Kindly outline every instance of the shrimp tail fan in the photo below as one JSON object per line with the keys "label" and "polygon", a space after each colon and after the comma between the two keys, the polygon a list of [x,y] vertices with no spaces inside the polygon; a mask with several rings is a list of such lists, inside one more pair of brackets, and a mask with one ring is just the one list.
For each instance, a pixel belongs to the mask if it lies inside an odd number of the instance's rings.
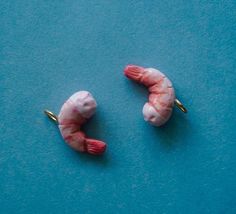
{"label": "shrimp tail fan", "polygon": [[89,154],[97,155],[101,155],[106,149],[106,144],[103,142],[98,140],[92,139],[86,139],[86,143],[87,151]]}
{"label": "shrimp tail fan", "polygon": [[126,76],[130,79],[137,81],[139,81],[142,76],[144,72],[145,71],[143,67],[134,65],[127,65],[124,70],[124,72],[125,76]]}

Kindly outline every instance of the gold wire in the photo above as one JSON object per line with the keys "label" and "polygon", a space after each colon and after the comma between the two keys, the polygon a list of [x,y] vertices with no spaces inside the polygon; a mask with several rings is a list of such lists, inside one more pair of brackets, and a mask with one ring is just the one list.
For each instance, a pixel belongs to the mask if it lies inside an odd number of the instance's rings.
{"label": "gold wire", "polygon": [[182,112],[187,113],[187,110],[181,102],[177,99],[175,99],[175,104]]}
{"label": "gold wire", "polygon": [[58,117],[52,112],[48,110],[44,110],[44,112],[49,118],[55,122],[58,122]]}

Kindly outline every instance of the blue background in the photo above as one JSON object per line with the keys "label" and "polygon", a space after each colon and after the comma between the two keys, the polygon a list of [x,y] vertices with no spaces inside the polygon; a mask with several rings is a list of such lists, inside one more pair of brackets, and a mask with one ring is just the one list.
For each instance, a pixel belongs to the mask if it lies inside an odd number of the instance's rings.
{"label": "blue background", "polygon": [[[236,4],[234,0],[222,1],[169,1],[130,1],[100,0],[102,1],[74,0],[55,1],[37,0],[8,1],[4,0],[0,4],[0,128],[1,132],[0,155],[0,213],[168,213],[236,213],[236,136],[235,132],[236,92],[235,88],[236,50]],[[85,127],[85,131],[92,137],[106,141],[109,147],[105,155],[100,158],[74,152],[63,141],[56,125],[43,114],[43,109],[48,108],[57,114],[62,104],[70,95],[79,90],[89,90],[95,97],[99,105],[97,113]],[[148,94],[145,88],[123,77],[123,67],[130,63],[160,69],[172,80],[178,97],[190,111],[185,115],[176,108],[170,121],[163,128],[155,128],[144,122],[141,111]]]}

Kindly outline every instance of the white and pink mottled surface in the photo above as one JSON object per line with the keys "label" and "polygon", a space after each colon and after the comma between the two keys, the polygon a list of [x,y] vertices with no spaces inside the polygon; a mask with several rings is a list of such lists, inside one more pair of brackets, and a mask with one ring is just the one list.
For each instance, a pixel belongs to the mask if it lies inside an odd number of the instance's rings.
{"label": "white and pink mottled surface", "polygon": [[79,91],[72,95],[63,105],[60,111],[58,118],[59,128],[63,138],[68,144],[71,147],[76,151],[85,152],[96,155],[101,154],[105,151],[106,147],[105,143],[101,141],[87,138],[84,132],[81,131],[81,125],[85,123],[95,112],[97,105],[96,101],[91,94],[87,91]]}
{"label": "white and pink mottled surface", "polygon": [[145,104],[143,108],[143,112],[144,120],[148,121],[151,124],[155,126],[160,126],[166,123],[171,116],[175,98],[175,92],[171,82],[163,73],[156,69],[152,68],[144,68],[139,66],[133,65],[127,65],[123,73],[129,78],[140,83],[144,84],[148,89],[150,93],[149,96],[149,101]]}

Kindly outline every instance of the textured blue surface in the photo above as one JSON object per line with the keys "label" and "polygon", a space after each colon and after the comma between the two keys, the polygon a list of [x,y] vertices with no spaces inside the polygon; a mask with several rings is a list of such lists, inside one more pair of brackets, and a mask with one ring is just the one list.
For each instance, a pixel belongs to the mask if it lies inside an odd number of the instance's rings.
{"label": "textured blue surface", "polygon": [[[84,0],[76,1],[2,0],[0,4],[0,128],[1,132],[0,155],[0,213],[136,213],[223,213],[231,214],[236,213],[236,136],[235,132],[236,92],[235,87],[236,73],[236,5],[235,1],[202,1],[198,0],[184,1],[130,1],[90,1]],[[107,153],[102,157],[93,157],[75,152],[65,145],[57,128],[42,112],[46,107],[58,114],[62,103],[73,93],[79,90],[88,90],[93,93],[99,105],[96,116],[86,125],[85,130],[90,136],[106,141],[108,145]],[[178,97],[189,109],[189,113],[185,115],[175,108],[173,116],[167,125],[161,128],[155,128],[144,122],[141,111],[148,95],[145,88],[126,79],[123,75],[124,66],[130,63],[160,69],[173,81]]]}

